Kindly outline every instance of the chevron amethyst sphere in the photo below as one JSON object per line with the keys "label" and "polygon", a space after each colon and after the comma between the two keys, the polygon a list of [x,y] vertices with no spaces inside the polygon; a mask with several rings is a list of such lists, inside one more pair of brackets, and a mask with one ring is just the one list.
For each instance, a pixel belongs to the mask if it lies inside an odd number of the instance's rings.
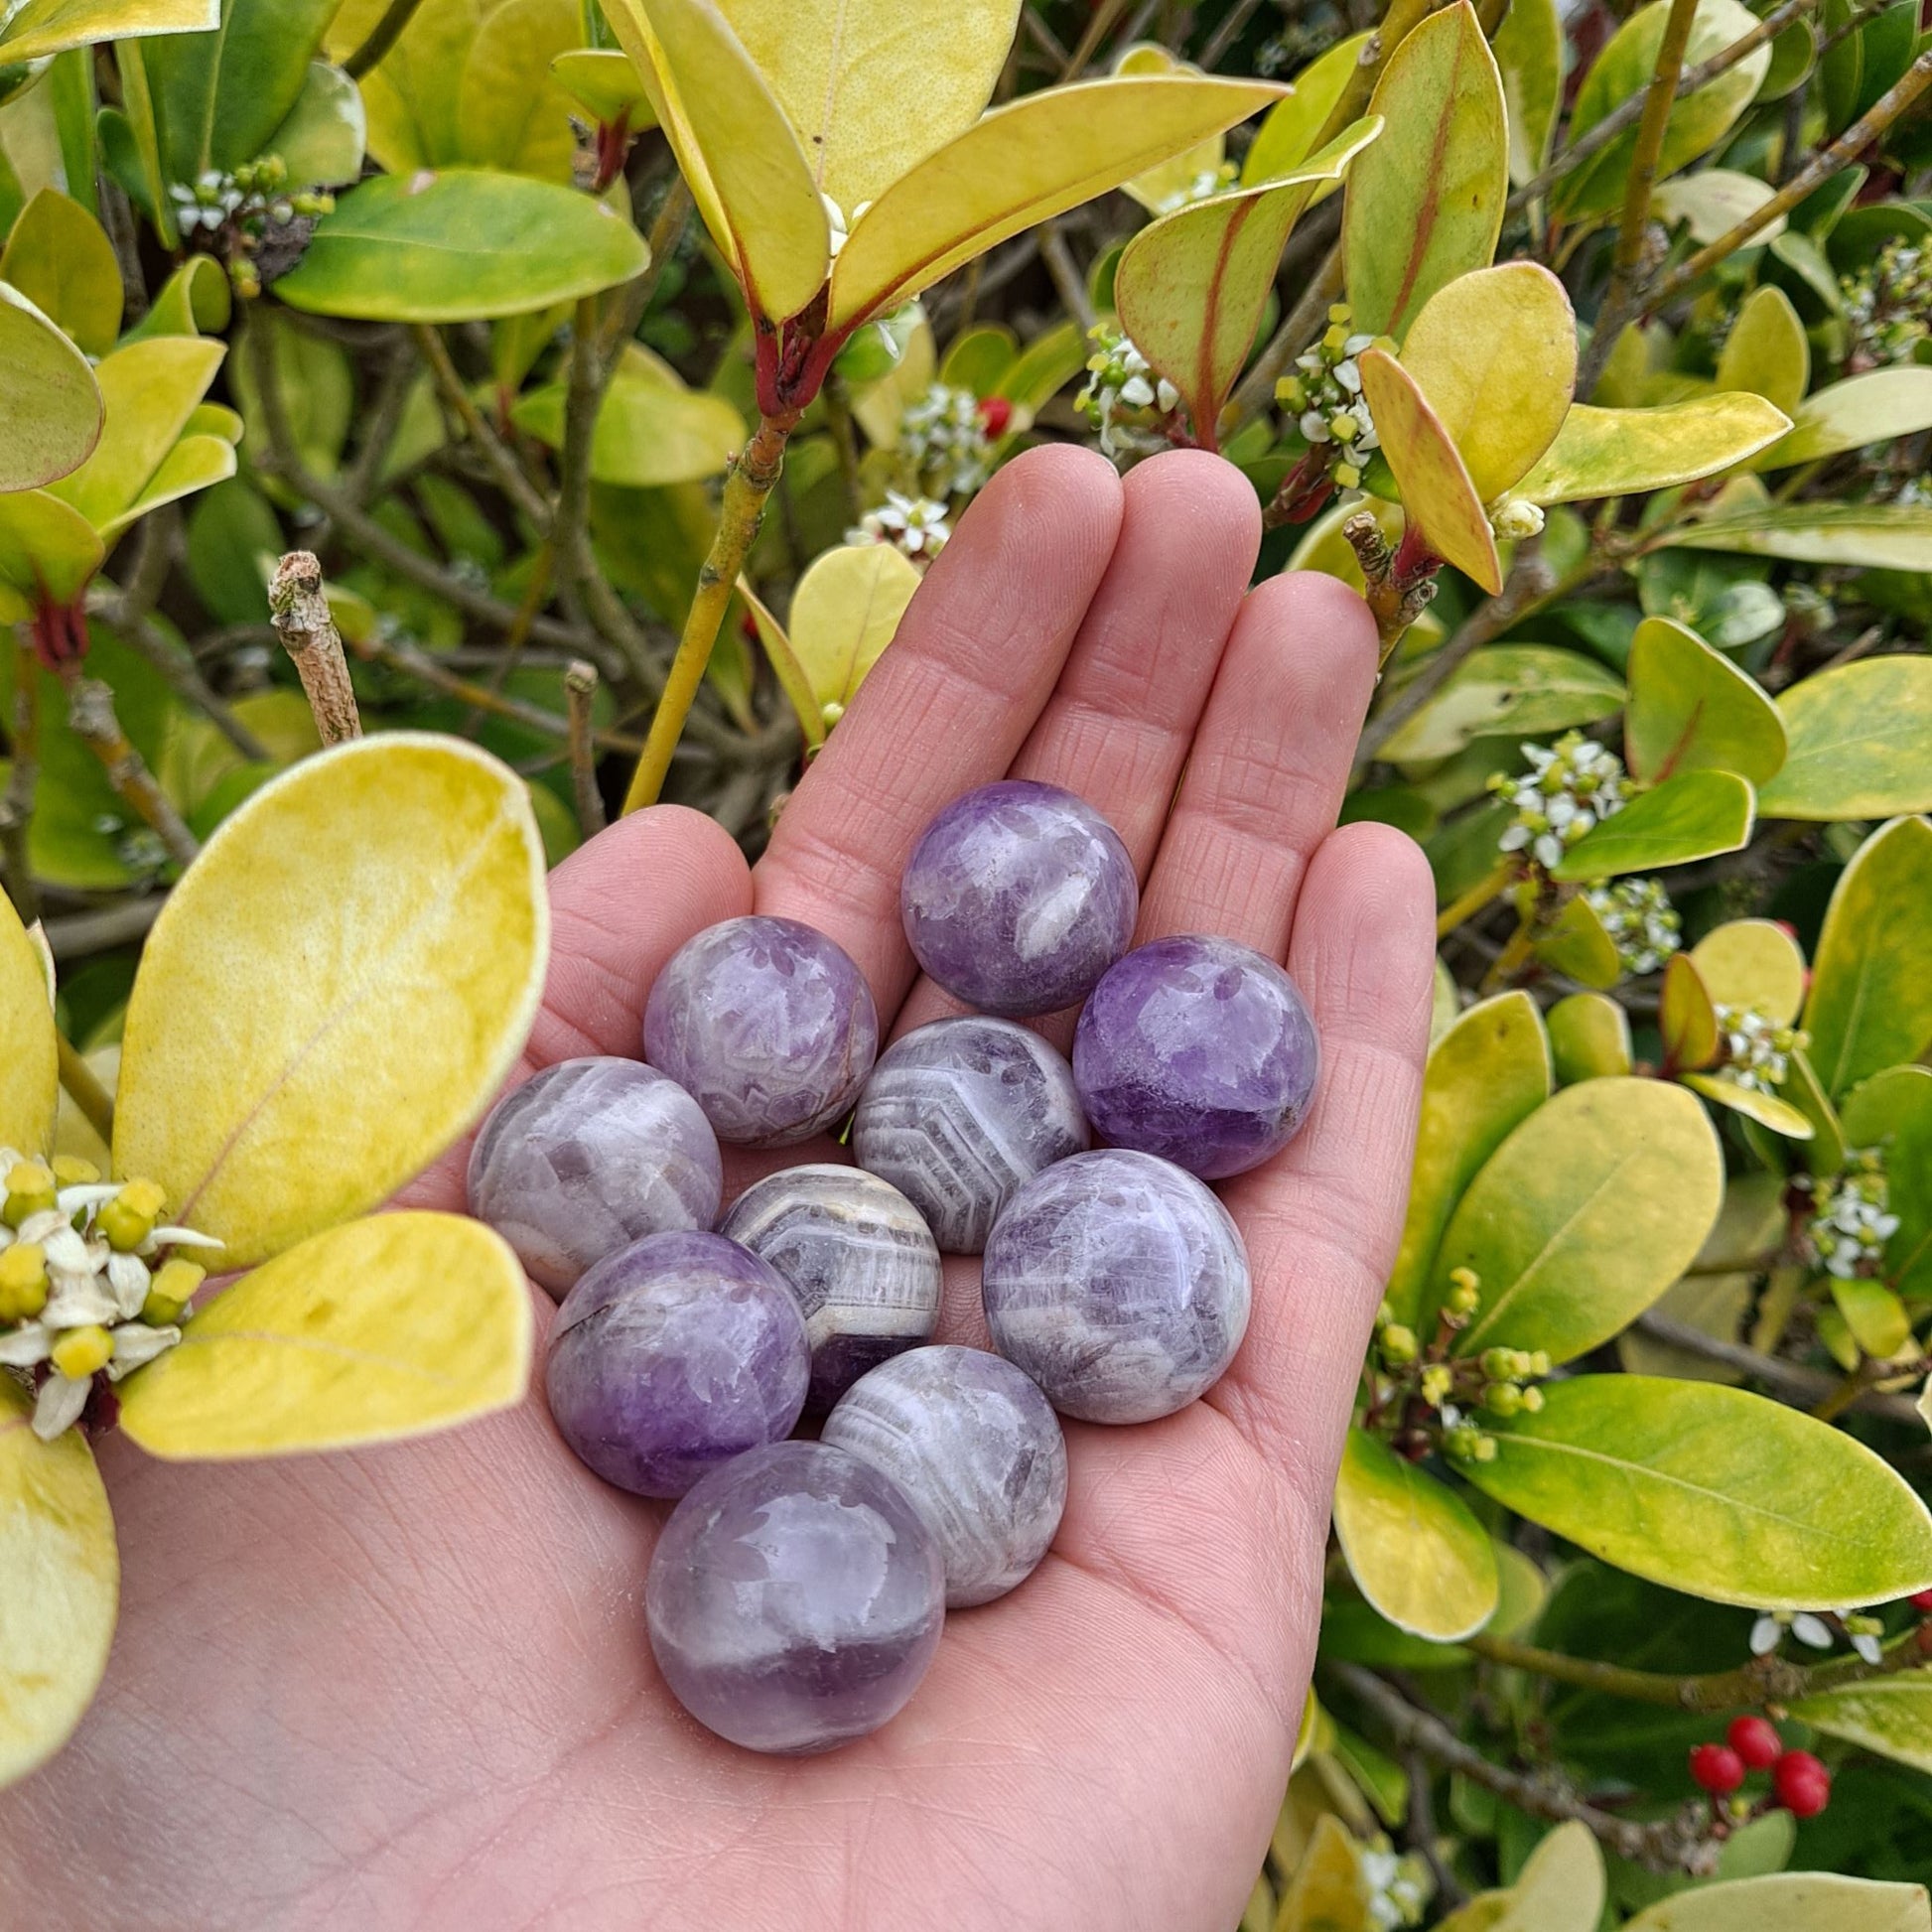
{"label": "chevron amethyst sphere", "polygon": [[915,1348],[869,1372],[847,1392],[824,1425],[822,1440],[858,1455],[897,1481],[936,1535],[945,1567],[947,1607],[962,1608],[992,1600],[1015,1587],[1039,1564],[1057,1528],[1066,1497],[1067,1465],[1061,1429],[1053,1410],[1035,1383],[1014,1364],[984,1350],[950,1345]]}
{"label": "chevron amethyst sphere", "polygon": [[644,1587],[651,1647],[667,1686],[692,1716],[722,1737],[751,1749],[787,1755],[824,1751],[878,1728],[896,1716],[917,1689],[937,1646],[944,1619],[944,1571],[936,1541],[912,1504],[887,1475],[843,1449],[817,1443],[787,1442],[752,1451],[705,1477],[677,1506],[658,1540]]}
{"label": "chevron amethyst sphere", "polygon": [[784,1439],[799,1419],[808,1381],[809,1348],[802,1316],[790,1290],[770,1265],[729,1240],[707,1232],[666,1232],[636,1242],[591,1269],[563,1301],[550,1332],[545,1371],[547,1399],[558,1429],[581,1459],[607,1481],[641,1495],[680,1496],[707,1472],[745,1451]]}
{"label": "chevron amethyst sphere", "polygon": [[1091,1422],[1121,1424],[1151,1421],[1183,1407],[1215,1382],[1230,1364],[1245,1332],[1251,1305],[1246,1252],[1231,1217],[1202,1182],[1173,1165],[1142,1152],[1107,1149],[1074,1156],[1039,1174],[1018,1192],[996,1224],[984,1256],[983,1299],[997,1350],[1031,1376],[1060,1413]]}
{"label": "chevron amethyst sphere", "polygon": [[717,1216],[723,1184],[717,1140],[697,1103],[669,1076],[632,1060],[589,1056],[549,1066],[496,1103],[472,1150],[467,1180],[470,1212],[504,1235],[531,1278],[560,1297],[595,1263],[648,1234],[677,1229],[709,1229]]}
{"label": "chevron amethyst sphere", "polygon": [[982,1250],[999,1211],[1021,1184],[1048,1166],[1088,1147],[1089,1136],[1069,1065],[1048,1042],[1013,1022],[980,1015],[938,1020],[907,1035],[883,1053],[861,1096],[853,1123],[853,1150],[861,1166],[892,1182],[919,1208],[941,1250],[974,1255]]}
{"label": "chevron amethyst sphere", "polygon": [[749,914],[722,922],[697,934],[670,959],[650,991],[643,1019],[645,1058],[693,1094],[721,1141],[754,1147],[797,1144],[848,1112],[874,1062],[879,1036],[875,1004],[859,967],[832,939],[797,920]]}
{"label": "chevron amethyst sphere", "polygon": [[1130,952],[1107,972],[1086,1004],[1076,1031],[1072,1061],[1078,1091],[1096,1135],[1108,1142],[1162,1157],[1207,1179],[1241,1173],[1273,1157],[1294,1136],[1308,1113],[1318,1070],[1318,1038],[1303,998],[1289,974],[1263,954],[1224,938],[1180,935],[1155,941]]}
{"label": "chevron amethyst sphere", "polygon": [[1055,1012],[1082,999],[1129,944],[1139,908],[1134,865],[1123,843],[1099,812],[1069,791],[1029,780],[990,783],[951,802],[930,822],[914,849],[901,882],[901,916],[910,948],[926,973],[946,990],[976,1008],[1009,1017]]}
{"label": "chevron amethyst sphere", "polygon": [[797,1299],[811,1346],[811,1377],[805,1412],[822,1416],[869,1368],[931,1337],[938,1315],[942,1283],[939,1251],[913,1203],[887,1181],[850,1166],[805,1165],[770,1174],[742,1193],[718,1230],[771,1264]]}

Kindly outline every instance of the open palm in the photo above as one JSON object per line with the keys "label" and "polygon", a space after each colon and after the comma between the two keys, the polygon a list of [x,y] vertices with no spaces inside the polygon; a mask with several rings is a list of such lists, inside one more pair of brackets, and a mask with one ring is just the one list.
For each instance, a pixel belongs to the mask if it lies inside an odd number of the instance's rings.
{"label": "open palm", "polygon": [[[1096,455],[1044,448],[1011,464],[985,491],[910,608],[897,640],[791,801],[756,870],[713,823],[673,806],[637,814],[591,843],[554,876],[555,959],[523,1071],[580,1053],[636,1053],[643,998],[665,958],[703,925],[755,909],[809,920],[851,951],[899,1030],[954,1009],[916,975],[897,920],[897,879],[912,842],[940,803],[1004,772],[1062,783],[1092,800],[1122,833],[1144,877],[1141,936],[1195,929],[1232,935],[1287,961],[1316,1014],[1326,1060],[1312,1118],[1284,1156],[1223,1189],[1251,1251],[1256,1310],[1234,1369],[1201,1403],[1143,1429],[1069,1426],[1070,1497],[1054,1550],[1012,1597],[951,1617],[935,1665],[907,1711],[883,1732],[822,1759],[765,1760],[720,1742],[681,1714],[656,1676],[643,1635],[641,1581],[664,1508],[605,1487],[562,1447],[541,1400],[440,1439],[354,1454],[202,1468],[153,1464],[119,1440],[101,1446],[124,1548],[123,1615],[102,1695],[67,1751],[0,1802],[0,1917],[54,1929],[297,1927],[769,1931],[1225,1932],[1238,1916],[1282,1793],[1315,1633],[1330,1482],[1363,1343],[1398,1233],[1430,996],[1432,887],[1420,854],[1384,826],[1333,827],[1376,657],[1367,612],[1332,580],[1294,576],[1246,592],[1260,532],[1252,490],[1218,460],[1183,452],[1146,462],[1122,483]],[[950,1260],[943,1338],[982,1340],[977,1265]],[[841,1156],[830,1144],[745,1159],[726,1192],[776,1167]],[[460,1155],[411,1191],[437,1205],[461,1202]]]}

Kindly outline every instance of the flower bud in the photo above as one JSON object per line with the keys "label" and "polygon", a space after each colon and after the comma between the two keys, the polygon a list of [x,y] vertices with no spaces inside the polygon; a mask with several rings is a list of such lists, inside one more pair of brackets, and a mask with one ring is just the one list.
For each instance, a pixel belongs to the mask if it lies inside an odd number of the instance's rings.
{"label": "flower bud", "polygon": [[113,1199],[103,1203],[96,1216],[95,1228],[117,1251],[128,1252],[137,1249],[151,1234],[165,1204],[164,1191],[152,1180],[136,1179],[125,1183]]}
{"label": "flower bud", "polygon": [[1414,1362],[1419,1352],[1419,1341],[1413,1330],[1405,1324],[1393,1323],[1385,1327],[1380,1338],[1380,1345],[1385,1360],[1392,1364],[1398,1365]]}
{"label": "flower bud", "polygon": [[1484,1392],[1483,1405],[1490,1413],[1502,1418],[1508,1418],[1520,1413],[1523,1406],[1523,1392],[1513,1382],[1501,1381],[1489,1383]]}
{"label": "flower bud", "polygon": [[16,1242],[0,1253],[0,1324],[24,1321],[38,1316],[46,1305],[48,1289],[44,1250],[37,1242]]}
{"label": "flower bud", "polygon": [[104,1367],[111,1358],[113,1350],[112,1336],[104,1326],[89,1325],[67,1330],[53,1345],[50,1355],[54,1367],[62,1374],[73,1380],[83,1380]]}

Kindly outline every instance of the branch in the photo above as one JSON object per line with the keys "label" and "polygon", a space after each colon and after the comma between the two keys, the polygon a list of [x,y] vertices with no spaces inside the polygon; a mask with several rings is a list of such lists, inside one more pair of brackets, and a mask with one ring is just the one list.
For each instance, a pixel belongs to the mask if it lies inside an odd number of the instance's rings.
{"label": "branch", "polygon": [[1307,284],[1302,295],[1236,388],[1232,400],[1236,421],[1244,423],[1272,405],[1276,382],[1292,358],[1317,335],[1331,305],[1340,297],[1344,284],[1344,265],[1341,241],[1334,242]]}
{"label": "branch", "polygon": [[190,865],[200,850],[199,843],[155,778],[140,754],[128,740],[118,720],[110,686],[97,679],[76,676],[69,686],[69,726],[99,759],[113,788],[159,836],[170,855],[180,866]]}
{"label": "branch", "polygon": [[564,680],[568,710],[568,751],[578,819],[586,839],[605,828],[606,818],[602,796],[598,787],[593,745],[592,708],[598,686],[598,674],[593,664],[577,659],[565,671]]}
{"label": "branch", "polygon": [[8,720],[10,762],[7,786],[0,796],[0,849],[4,849],[7,891],[23,923],[31,925],[39,916],[38,891],[32,868],[29,840],[39,775],[39,661],[24,626],[17,631],[12,714]]}
{"label": "branch", "polygon": [[43,928],[58,965],[62,965],[119,947],[142,936],[150,929],[168,899],[166,891],[156,891],[103,907],[46,921]]}
{"label": "branch", "polygon": [[440,330],[431,325],[413,325],[411,334],[446,403],[457,416],[470,440],[477,446],[503,492],[541,536],[547,533],[552,509],[531,483],[513,454],[479,410],[454,363]]}
{"label": "branch", "polygon": [[1074,260],[1058,219],[1048,219],[1040,228],[1040,253],[1063,305],[1084,332],[1095,327],[1096,317],[1084,280]]}
{"label": "branch", "polygon": [[102,1140],[112,1146],[115,1101],[63,1032],[57,1028],[56,1034],[60,1083]]}
{"label": "branch", "polygon": [[327,604],[320,561],[309,551],[292,551],[281,558],[268,591],[273,627],[296,668],[325,746],[361,737],[361,723],[340,633]]}
{"label": "branch", "polygon": [[390,4],[367,37],[344,62],[345,72],[357,81],[380,63],[401,36],[416,12],[420,0],[390,0]]}
{"label": "branch", "polygon": [[[1727,1341],[1652,1309],[1637,1317],[1633,1325],[1652,1338],[1736,1371],[1760,1383],[1788,1405],[1808,1408],[1831,1397],[1840,1387],[1839,1377],[1765,1353],[1739,1342]],[[1867,1388],[1852,1405],[1855,1409],[1909,1427],[1922,1427],[1922,1420],[1911,1397]]]}
{"label": "branch", "polygon": [[268,760],[270,755],[256,735],[243,724],[204,678],[191,653],[156,625],[140,602],[105,579],[96,579],[88,594],[89,610],[160,673],[177,695],[203,712],[241,755],[252,761]]}

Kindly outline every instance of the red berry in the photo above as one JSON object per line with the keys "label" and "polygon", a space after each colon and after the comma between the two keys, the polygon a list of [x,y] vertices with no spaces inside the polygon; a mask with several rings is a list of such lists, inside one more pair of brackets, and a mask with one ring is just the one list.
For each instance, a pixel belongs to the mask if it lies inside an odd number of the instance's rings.
{"label": "red berry", "polygon": [[978,409],[986,434],[993,439],[1005,434],[1011,423],[1013,411],[1011,401],[998,395],[980,399]]}
{"label": "red berry", "polygon": [[1913,1593],[1908,1599],[1910,1605],[1921,1612],[1932,1613],[1932,1588]]}
{"label": "red berry", "polygon": [[1693,1748],[1689,1755],[1690,1775],[1700,1787],[1715,1796],[1726,1795],[1736,1790],[1745,1778],[1745,1767],[1737,1752],[1725,1745],[1707,1743]]}
{"label": "red berry", "polygon": [[1733,1721],[1726,1733],[1729,1745],[1749,1771],[1770,1769],[1783,1753],[1782,1741],[1775,1727],[1763,1718],[1745,1715]]}
{"label": "red berry", "polygon": [[1771,1774],[1776,1801],[1801,1819],[1816,1816],[1826,1808],[1831,1795],[1831,1775],[1817,1756],[1801,1750],[1790,1750],[1780,1757]]}

